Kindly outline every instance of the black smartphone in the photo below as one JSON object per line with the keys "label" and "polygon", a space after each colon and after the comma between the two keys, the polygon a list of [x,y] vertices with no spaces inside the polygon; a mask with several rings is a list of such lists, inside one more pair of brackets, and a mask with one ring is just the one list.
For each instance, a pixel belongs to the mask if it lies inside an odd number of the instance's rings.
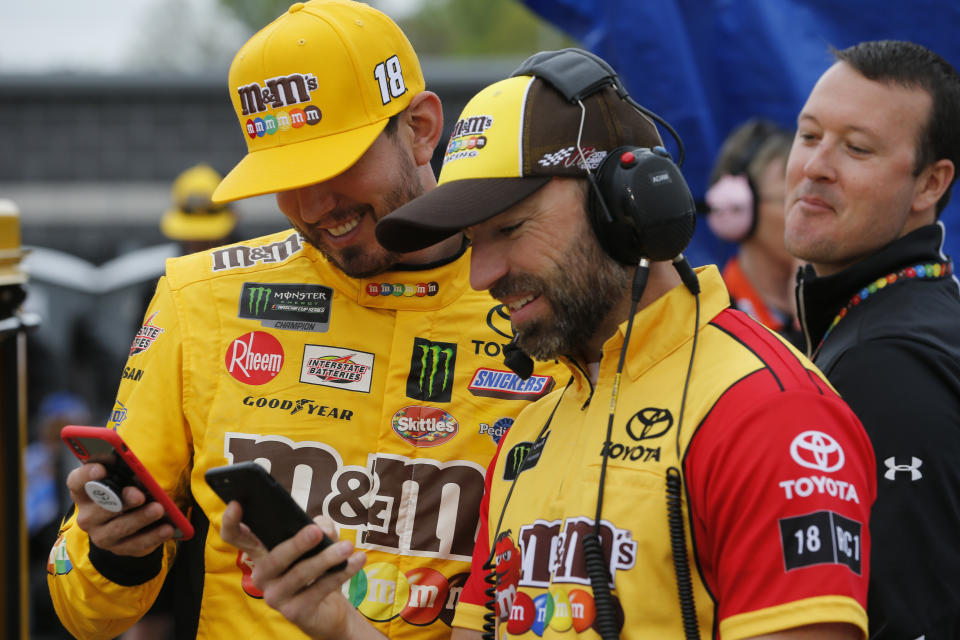
{"label": "black smartphone", "polygon": [[[225,503],[235,500],[242,505],[242,520],[269,550],[293,536],[312,521],[286,490],[260,464],[253,462],[242,462],[209,469],[205,474],[206,482]],[[301,559],[318,553],[333,543],[326,535],[318,545],[305,553]],[[345,561],[329,569],[328,573],[343,570],[347,566]]]}

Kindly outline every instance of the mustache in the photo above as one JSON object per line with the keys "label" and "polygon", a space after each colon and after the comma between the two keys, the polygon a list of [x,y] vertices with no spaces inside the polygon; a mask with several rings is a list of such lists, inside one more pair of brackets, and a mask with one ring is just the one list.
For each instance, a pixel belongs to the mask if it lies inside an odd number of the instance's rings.
{"label": "mustache", "polygon": [[518,274],[505,276],[499,280],[490,288],[489,292],[492,297],[499,299],[524,293],[540,294],[543,287],[539,278],[528,274]]}
{"label": "mustache", "polygon": [[373,214],[374,210],[371,204],[357,204],[344,208],[337,208],[333,209],[324,216],[324,221],[332,221],[334,224],[328,226],[337,226],[355,217],[362,216],[368,213]]}

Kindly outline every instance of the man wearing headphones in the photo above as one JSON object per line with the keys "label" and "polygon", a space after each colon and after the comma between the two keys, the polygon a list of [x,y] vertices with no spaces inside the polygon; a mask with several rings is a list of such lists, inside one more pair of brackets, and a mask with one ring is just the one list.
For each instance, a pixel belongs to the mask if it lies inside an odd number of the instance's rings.
{"label": "man wearing headphones", "polygon": [[[469,102],[452,131],[438,187],[378,221],[377,238],[391,250],[413,250],[466,230],[472,241],[471,286],[487,290],[509,307],[521,349],[538,359],[561,358],[571,374],[569,383],[526,409],[507,432],[489,469],[472,574],[458,602],[454,637],[475,638],[483,626],[513,638],[697,638],[863,638],[870,541],[867,522],[875,491],[872,451],[861,424],[810,362],[744,313],[729,308],[729,297],[715,266],[693,271],[680,254],[692,233],[694,204],[681,174],[663,149],[655,125],[625,93],[603,61],[578,49],[534,55],[510,78],[487,87]],[[305,562],[294,562],[306,545],[300,533],[265,556],[257,566],[277,608],[311,634],[320,637],[357,637],[337,612],[339,583],[360,565],[358,560],[343,574],[320,576],[344,556],[327,550]]]}
{"label": "man wearing headphones", "polygon": [[[389,211],[436,184],[430,160],[443,128],[438,96],[428,91],[413,47],[394,22],[366,4],[344,0],[315,0],[294,5],[245,43],[230,66],[229,91],[249,152],[218,185],[212,199],[221,202],[272,192],[294,229],[170,260],[130,354],[111,423],[165,491],[189,513],[196,533],[190,541],[177,541],[158,504],[133,487],[125,487],[123,510],[115,514],[96,505],[85,491],[86,482],[104,479],[104,465],[85,464],[68,478],[76,512],[63,523],[48,566],[48,581],[59,616],[77,638],[115,638],[149,609],[176,557],[177,638],[270,640],[301,635],[268,604],[275,596],[257,580],[262,544],[245,554],[227,542],[242,531],[240,504],[225,505],[203,480],[207,469],[249,460],[262,464],[311,516],[329,515],[343,540],[332,549],[349,557],[352,544],[366,550],[369,561],[340,601],[352,626],[398,639],[449,638],[455,598],[468,575],[487,465],[503,432],[527,401],[549,392],[555,380],[540,371],[525,382],[506,369],[498,353],[512,335],[499,303],[468,285],[469,249],[461,236],[412,254],[388,253],[374,239],[374,223]],[[313,547],[321,541],[319,528],[303,531]]]}
{"label": "man wearing headphones", "polygon": [[527,409],[508,432],[488,473],[486,501],[471,580],[462,594],[454,625],[478,632],[485,618],[513,638],[568,638],[571,631],[606,638],[724,637],[863,638],[867,628],[865,611],[869,548],[868,517],[875,490],[872,450],[859,421],[810,362],[744,313],[729,308],[730,297],[713,265],[694,272],[679,255],[692,233],[693,203],[681,174],[666,156],[653,122],[624,99],[625,92],[583,78],[583,51],[536,55],[510,78],[485,88],[468,103],[451,137],[437,189],[392,212],[377,224],[378,240],[392,250],[411,250],[465,229],[472,242],[471,286],[486,290],[509,307],[520,347],[536,359],[562,358],[573,381]]}

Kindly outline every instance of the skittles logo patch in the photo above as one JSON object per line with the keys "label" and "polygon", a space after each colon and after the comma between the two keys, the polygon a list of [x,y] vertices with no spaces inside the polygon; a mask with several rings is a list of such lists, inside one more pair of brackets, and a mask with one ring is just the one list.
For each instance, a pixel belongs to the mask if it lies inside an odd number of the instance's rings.
{"label": "skittles logo patch", "polygon": [[400,437],[416,447],[432,447],[441,445],[451,440],[459,432],[459,423],[452,415],[440,409],[432,407],[415,405],[405,407],[396,412],[392,420],[393,431]]}

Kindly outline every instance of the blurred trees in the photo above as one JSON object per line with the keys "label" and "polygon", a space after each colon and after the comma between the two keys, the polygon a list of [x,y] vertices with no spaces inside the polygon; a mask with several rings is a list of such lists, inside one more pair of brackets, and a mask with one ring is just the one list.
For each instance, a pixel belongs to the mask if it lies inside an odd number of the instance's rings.
{"label": "blurred trees", "polygon": [[[459,57],[493,55],[509,56],[514,55],[524,56],[535,51],[575,46],[575,42],[531,12],[518,0],[410,0],[414,10],[406,15],[394,10],[397,6],[397,0],[368,0],[368,4],[394,17],[410,39],[421,56],[446,56]],[[267,24],[289,7],[291,0],[218,0],[241,20],[255,30]]]}

